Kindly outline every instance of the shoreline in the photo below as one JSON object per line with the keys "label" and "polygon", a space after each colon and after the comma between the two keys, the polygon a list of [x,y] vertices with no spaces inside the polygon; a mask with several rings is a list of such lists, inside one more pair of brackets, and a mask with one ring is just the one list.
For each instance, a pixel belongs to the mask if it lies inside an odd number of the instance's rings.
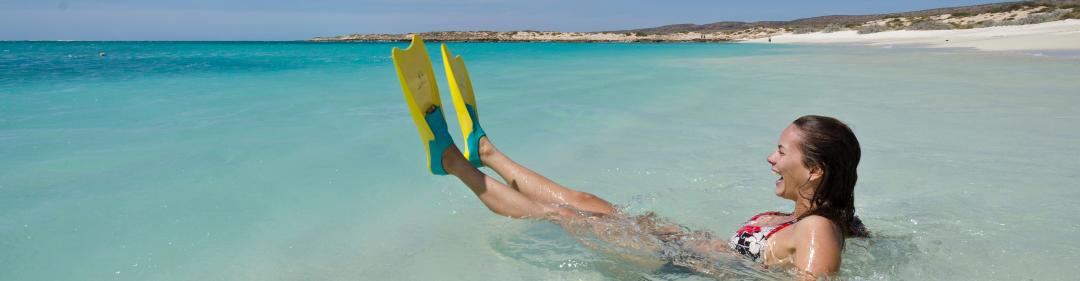
{"label": "shoreline", "polygon": [[[685,32],[665,34],[650,34],[630,32],[561,32],[539,31],[447,31],[418,33],[425,41],[440,42],[546,42],[591,43],[638,42],[649,43],[672,42],[732,42],[739,39],[747,39],[779,33],[783,30],[770,30],[769,33],[742,33],[750,37],[734,37],[728,34],[718,33]],[[355,34],[350,35],[331,37],[318,37],[306,40],[310,42],[409,42],[412,38],[411,34]],[[752,32],[763,32],[763,30],[757,29]]]}
{"label": "shoreline", "polygon": [[908,30],[890,31],[866,34],[860,34],[856,31],[851,30],[826,33],[821,32],[802,34],[786,33],[769,37],[744,40],[738,42],[743,43],[834,45],[891,46],[895,45],[912,46],[927,48],[971,48],[981,51],[1034,51],[1077,52],[1080,56],[1080,20],[1068,19],[1036,24],[948,30],[922,30],[918,31]]}
{"label": "shoreline", "polygon": [[[428,41],[436,42],[503,43],[549,42],[556,43],[751,43],[829,45],[904,46],[926,48],[969,48],[981,51],[1028,51],[1077,52],[1076,56],[1080,56],[1080,20],[1073,19],[1055,21],[1035,24],[942,30],[899,30],[860,34],[855,30],[798,34],[780,29],[759,28],[736,36],[732,34],[684,33],[666,34],[600,33],[576,32],[567,33],[557,32],[433,32],[420,34]],[[340,42],[408,42],[412,37],[407,34],[372,34],[331,37],[319,37],[302,41],[323,43]]]}
{"label": "shoreline", "polygon": [[[1076,28],[1080,19],[1080,0],[1001,2],[1000,3],[944,8],[898,13],[866,15],[831,15],[784,21],[758,21],[754,22],[724,21],[705,24],[677,24],[641,29],[589,32],[569,32],[528,30],[514,31],[436,31],[415,33],[426,40],[436,42],[552,42],[575,43],[735,43],[742,42],[814,44],[923,45],[931,47],[966,48],[995,51],[1035,50],[1080,51],[1080,28]],[[413,33],[398,34],[358,34],[310,38],[308,42],[409,42]]]}
{"label": "shoreline", "polygon": [[[991,50],[1080,49],[1080,40],[1070,39],[1065,42],[1045,44],[1031,47],[1029,42],[1011,43],[981,44],[965,45],[961,42],[982,40],[986,38],[1011,37],[1035,33],[1062,32],[1058,30],[1029,32],[1041,27],[1074,24],[1073,19],[1080,19],[1080,0],[1047,0],[998,3],[933,9],[898,13],[863,15],[829,15],[785,21],[758,21],[754,22],[724,21],[705,24],[674,24],[649,28],[609,31],[573,32],[524,30],[516,31],[438,31],[396,34],[356,34],[310,38],[308,42],[408,42],[414,33],[428,41],[443,42],[545,42],[590,43],[613,42],[638,43],[695,42],[772,42],[771,38],[776,38],[777,43],[875,43],[903,38],[909,41],[904,43],[934,44],[939,39],[958,44],[948,47],[972,47]],[[986,30],[1014,30],[1019,30],[980,36]],[[1066,32],[1074,31],[1066,27]]]}

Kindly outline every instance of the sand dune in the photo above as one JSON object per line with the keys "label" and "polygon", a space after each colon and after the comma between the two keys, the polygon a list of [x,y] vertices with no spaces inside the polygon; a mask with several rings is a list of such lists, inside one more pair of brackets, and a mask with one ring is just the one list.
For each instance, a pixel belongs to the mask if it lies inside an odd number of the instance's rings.
{"label": "sand dune", "polygon": [[[859,34],[855,31],[846,31],[826,33],[793,34],[789,33],[770,37],[772,43],[815,44],[862,44],[876,46],[901,45],[916,45],[940,48],[972,48],[989,51],[1026,51],[1031,50],[1080,51],[1080,20],[1071,19],[1038,24],[955,30],[901,31],[894,31],[866,34]],[[765,43],[770,39],[766,37],[743,41]]]}

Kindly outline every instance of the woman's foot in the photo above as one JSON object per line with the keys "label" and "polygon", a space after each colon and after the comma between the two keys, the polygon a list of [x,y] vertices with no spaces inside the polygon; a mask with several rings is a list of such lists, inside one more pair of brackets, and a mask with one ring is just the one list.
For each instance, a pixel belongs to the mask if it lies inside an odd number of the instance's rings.
{"label": "woman's foot", "polygon": [[448,132],[442,108],[442,104],[428,54],[420,36],[414,35],[409,48],[405,49],[394,48],[391,53],[398,75],[410,114],[413,118],[428,158],[427,165],[430,172],[437,175],[445,175],[446,171],[443,167],[442,153],[449,147],[453,146],[453,142]]}
{"label": "woman's foot", "polygon": [[465,158],[475,167],[482,167],[483,165],[481,158],[478,152],[478,141],[486,135],[479,123],[477,109],[477,104],[470,80],[463,59],[459,56],[452,55],[444,43],[442,49],[443,60],[451,92],[452,98],[465,144],[463,153]]}

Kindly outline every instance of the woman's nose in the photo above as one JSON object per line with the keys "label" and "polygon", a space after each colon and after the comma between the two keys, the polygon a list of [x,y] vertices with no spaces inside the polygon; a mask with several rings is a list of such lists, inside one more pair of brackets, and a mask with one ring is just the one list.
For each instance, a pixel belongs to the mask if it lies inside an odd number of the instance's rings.
{"label": "woman's nose", "polygon": [[766,161],[771,165],[775,165],[777,161],[773,160],[775,155],[776,155],[776,152],[773,152],[767,156]]}

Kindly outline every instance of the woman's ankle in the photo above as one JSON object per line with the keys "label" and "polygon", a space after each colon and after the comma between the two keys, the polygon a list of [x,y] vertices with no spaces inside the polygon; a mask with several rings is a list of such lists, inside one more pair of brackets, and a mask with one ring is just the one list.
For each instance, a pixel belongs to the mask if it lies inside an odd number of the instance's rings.
{"label": "woman's ankle", "polygon": [[490,141],[488,137],[484,136],[479,139],[478,144],[478,148],[481,161],[483,161],[492,157],[498,153],[498,151]]}
{"label": "woman's ankle", "polygon": [[467,160],[463,157],[460,151],[454,146],[452,145],[443,152],[442,157],[442,162],[443,168],[448,174],[455,175],[459,172],[462,164],[469,165]]}

